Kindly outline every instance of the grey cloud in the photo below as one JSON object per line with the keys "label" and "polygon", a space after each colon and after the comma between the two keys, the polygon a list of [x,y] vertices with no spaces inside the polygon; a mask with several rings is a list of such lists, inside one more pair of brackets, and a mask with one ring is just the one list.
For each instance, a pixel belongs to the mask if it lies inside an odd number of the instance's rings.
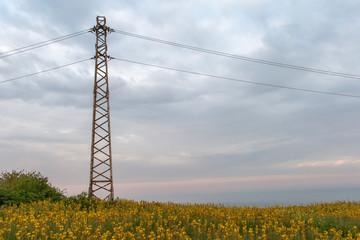
{"label": "grey cloud", "polygon": [[[203,178],[318,173],[351,173],[355,170],[349,166],[314,168],[292,168],[288,165],[346,157],[359,158],[357,120],[359,116],[358,99],[321,95],[240,83],[139,66],[112,60],[109,65],[115,183],[185,180]],[[2,5],[0,24],[2,31],[8,32],[9,38],[0,42],[1,49],[15,48],[94,26],[97,13],[107,15],[108,25],[114,28],[163,39],[261,59],[335,71],[356,73],[358,58],[358,36],[351,30],[359,24],[356,1],[319,1],[315,3],[308,1],[292,3],[281,1],[273,3],[228,1],[222,4],[197,1],[168,2],[164,1],[108,1],[100,4],[94,1],[52,1],[13,1]],[[1,153],[3,157],[0,163],[4,169],[31,168],[42,171],[60,185],[87,185],[88,179],[93,78],[93,61],[29,78],[0,85],[0,104],[6,113],[0,117]],[[109,52],[111,56],[149,63],[248,80],[316,90],[358,94],[359,81],[279,68],[210,55],[136,39],[113,33],[109,37]],[[64,64],[93,56],[95,36],[89,34],[16,56],[0,59],[1,80]],[[222,201],[232,198],[229,193]],[[163,201],[172,198],[164,195]],[[221,190],[214,189],[213,194]]]}

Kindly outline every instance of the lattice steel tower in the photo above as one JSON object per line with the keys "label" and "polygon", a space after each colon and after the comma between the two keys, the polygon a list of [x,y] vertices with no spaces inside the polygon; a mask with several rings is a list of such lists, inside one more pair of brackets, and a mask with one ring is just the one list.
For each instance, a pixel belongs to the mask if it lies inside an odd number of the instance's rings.
{"label": "lattice steel tower", "polygon": [[92,136],[91,155],[90,182],[88,197],[110,200],[114,200],[114,195],[112,171],[111,137],[110,126],[109,92],[108,75],[108,59],[111,59],[107,54],[107,34],[112,32],[113,30],[106,26],[106,18],[103,16],[97,16],[97,24],[91,31],[96,34],[96,54],[94,58],[95,60],[95,78],[94,89],[93,112]]}

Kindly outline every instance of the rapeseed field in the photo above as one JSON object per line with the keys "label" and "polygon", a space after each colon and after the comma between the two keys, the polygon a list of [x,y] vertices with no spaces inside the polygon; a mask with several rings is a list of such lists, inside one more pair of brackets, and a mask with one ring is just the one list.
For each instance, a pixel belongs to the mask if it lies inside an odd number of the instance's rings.
{"label": "rapeseed field", "polygon": [[280,206],[260,208],[254,207],[231,207],[212,204],[181,204],[123,200],[119,199],[113,202],[97,201],[78,202],[70,201],[53,202],[47,201],[34,202],[17,206],[0,206],[0,239],[131,239],[166,239],[170,240],[177,239],[328,239],[360,239],[360,202],[345,202],[317,204],[302,206],[290,206],[284,207]]}

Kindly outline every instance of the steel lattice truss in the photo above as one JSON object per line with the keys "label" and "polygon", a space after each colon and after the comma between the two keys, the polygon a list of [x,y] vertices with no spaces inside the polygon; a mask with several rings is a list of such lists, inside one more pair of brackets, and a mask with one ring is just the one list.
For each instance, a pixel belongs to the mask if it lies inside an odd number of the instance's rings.
{"label": "steel lattice truss", "polygon": [[107,64],[108,60],[106,38],[108,32],[109,34],[112,30],[106,26],[106,18],[102,16],[97,16],[97,25],[92,29],[96,34],[96,45],[95,66],[94,102],[93,109],[92,141],[91,152],[90,186],[89,187],[89,197],[104,199],[109,200],[113,200],[114,196],[112,172],[111,140],[110,123],[109,95],[108,74],[108,68]]}

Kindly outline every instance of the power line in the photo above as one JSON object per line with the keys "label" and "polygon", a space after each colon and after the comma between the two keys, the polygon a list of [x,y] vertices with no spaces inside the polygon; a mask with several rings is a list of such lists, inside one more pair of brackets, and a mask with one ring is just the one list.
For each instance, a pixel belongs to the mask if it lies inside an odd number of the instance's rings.
{"label": "power line", "polygon": [[14,81],[19,79],[24,78],[35,75],[47,72],[54,70],[55,70],[69,66],[73,65],[90,60],[92,58],[87,58],[89,59],[86,59],[74,62],[60,66],[59,66],[52,68],[48,69],[33,73],[17,77],[1,81],[0,80],[0,84],[7,82]]}
{"label": "power line", "polygon": [[247,57],[218,51],[197,47],[183,44],[175,42],[163,40],[146,36],[119,30],[115,30],[115,33],[146,40],[158,43],[165,44],[177,47],[206,53],[226,57],[246,61],[262,64],[285,68],[296,70],[309,72],[327,75],[347,78],[354,79],[360,79],[360,75],[350,74],[319,69],[300,66],[271,61],[264,60],[260,59]]}
{"label": "power line", "polygon": [[202,73],[186,70],[174,68],[157,65],[140,62],[136,61],[118,58],[113,58],[112,56],[112,59],[125,62],[137,64],[147,66],[159,68],[174,71],[191,74],[221,79],[232,81],[241,82],[251,84],[260,85],[269,87],[286,89],[291,90],[321,94],[332,95],[345,97],[360,98],[360,95],[353,95],[338,93],[332,92],[328,92],[315,90],[299,88],[285,86],[258,82],[251,81],[238,79],[234,78],[226,77],[215,75],[210,74]]}
{"label": "power line", "polygon": [[3,58],[11,56],[17,54],[32,50],[38,48],[48,45],[58,42],[62,41],[79,36],[89,32],[91,31],[88,29],[86,30],[85,30],[74,33],[60,37],[59,37],[45,41],[38,43],[15,49],[10,50],[3,52],[0,53],[0,58]]}

